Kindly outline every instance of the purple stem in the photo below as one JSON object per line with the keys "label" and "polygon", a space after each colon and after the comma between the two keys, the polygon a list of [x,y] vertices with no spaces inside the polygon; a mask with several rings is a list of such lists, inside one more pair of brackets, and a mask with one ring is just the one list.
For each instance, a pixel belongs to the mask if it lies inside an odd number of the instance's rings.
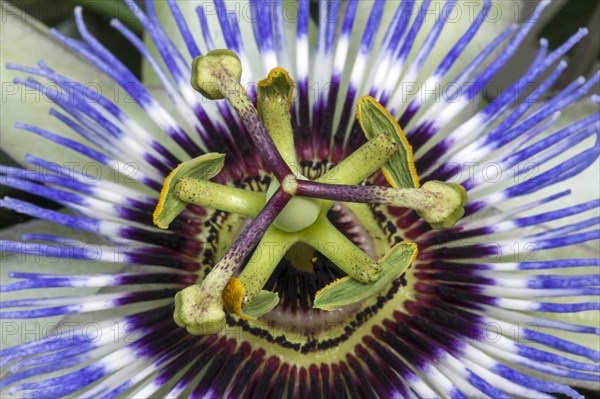
{"label": "purple stem", "polygon": [[[295,195],[337,201],[361,203],[367,203],[385,205],[395,205],[393,198],[398,196],[398,190],[392,188],[377,186],[346,185],[328,184],[305,180],[297,180],[298,185]],[[393,197],[391,194],[395,194]]]}
{"label": "purple stem", "polygon": [[249,103],[239,109],[239,114],[243,122],[249,133],[249,135],[261,156],[273,173],[280,182],[288,175],[293,175],[293,173],[282,157],[268,132],[259,115],[257,110],[252,105],[249,99],[248,102]]}
{"label": "purple stem", "polygon": [[287,203],[291,199],[291,195],[287,194],[280,187],[252,222],[247,227],[234,243],[223,257],[219,263],[225,266],[225,269],[233,268],[239,266],[258,243],[264,234]]}

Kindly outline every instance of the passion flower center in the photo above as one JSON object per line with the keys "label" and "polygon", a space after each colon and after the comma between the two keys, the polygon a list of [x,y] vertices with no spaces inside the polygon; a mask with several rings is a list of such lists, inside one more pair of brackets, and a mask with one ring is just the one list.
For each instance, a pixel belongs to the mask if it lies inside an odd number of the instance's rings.
{"label": "passion flower center", "polygon": [[[289,247],[300,242],[317,249],[347,275],[331,283],[316,293],[313,303],[316,308],[330,310],[357,304],[379,294],[394,280],[401,276],[415,258],[417,251],[416,243],[400,242],[376,262],[331,223],[326,216],[334,201],[389,205],[414,209],[435,228],[449,228],[463,215],[466,193],[462,187],[439,182],[428,182],[421,188],[412,157],[412,149],[394,118],[372,98],[364,97],[358,104],[358,119],[369,141],[331,170],[314,181],[303,179],[292,172],[292,165],[299,165],[295,154],[290,110],[294,83],[285,70],[276,67],[258,86],[257,109],[252,103],[240,82],[242,64],[232,51],[216,50],[195,59],[192,68],[192,86],[210,99],[227,99],[244,124],[255,147],[275,177],[266,195],[216,184],[206,181],[218,174],[223,165],[223,154],[207,154],[179,165],[166,179],[154,217],[156,224],[163,229],[190,203],[238,213],[254,218],[223,257],[200,284],[188,287],[176,295],[174,320],[192,334],[208,334],[218,332],[225,323],[224,309],[245,319],[258,317],[273,309],[279,301],[278,294],[262,289]],[[381,168],[392,187],[365,186],[360,183]],[[278,244],[276,255],[265,259],[262,255],[264,247]],[[236,273],[251,253],[250,259],[237,278]],[[335,244],[322,247],[322,242]]]}
{"label": "passion flower center", "polygon": [[[277,228],[290,233],[299,231],[309,227],[316,221],[319,215],[321,206],[321,200],[314,198],[310,198],[298,196],[294,196],[282,210],[273,223]],[[267,191],[267,198],[271,198],[279,188],[281,184],[275,179],[273,179]]]}

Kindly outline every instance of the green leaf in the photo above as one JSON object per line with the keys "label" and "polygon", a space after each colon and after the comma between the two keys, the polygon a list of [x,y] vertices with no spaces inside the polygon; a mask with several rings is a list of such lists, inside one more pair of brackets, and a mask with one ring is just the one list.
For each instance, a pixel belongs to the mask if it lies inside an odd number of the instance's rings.
{"label": "green leaf", "polygon": [[379,262],[381,270],[376,280],[366,284],[360,282],[348,276],[337,280],[318,291],[315,297],[313,307],[325,310],[332,310],[346,306],[362,302],[383,292],[386,287],[394,280],[402,275],[413,262],[418,252],[417,245],[414,243],[404,241],[394,246]]}
{"label": "green leaf", "polygon": [[164,181],[159,200],[153,215],[153,221],[159,228],[166,229],[171,222],[185,209],[187,203],[177,198],[175,187],[177,183],[181,178],[186,177],[203,180],[207,180],[218,174],[223,167],[225,155],[217,153],[209,153],[180,164],[170,173]]}
{"label": "green leaf", "polygon": [[366,136],[370,141],[381,134],[386,134],[391,137],[393,141],[399,145],[397,151],[387,162],[382,168],[382,170],[388,181],[394,188],[420,188],[419,177],[415,168],[412,149],[401,128],[394,117],[381,105],[373,98],[369,96],[364,96],[359,101],[357,105],[357,118],[362,129]]}

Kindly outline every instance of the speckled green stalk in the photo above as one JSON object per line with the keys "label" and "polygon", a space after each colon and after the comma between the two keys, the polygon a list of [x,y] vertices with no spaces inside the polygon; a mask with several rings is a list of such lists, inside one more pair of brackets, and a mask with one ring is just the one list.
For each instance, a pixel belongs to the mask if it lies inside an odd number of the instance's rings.
{"label": "speckled green stalk", "polygon": [[187,178],[183,178],[178,181],[175,187],[177,197],[183,201],[201,206],[251,217],[255,217],[266,204],[266,197],[265,193],[246,190],[214,183],[209,181]]}
{"label": "speckled green stalk", "polygon": [[368,283],[375,280],[380,270],[379,265],[351,241],[332,224],[323,213],[322,213],[315,223],[309,227],[297,233],[299,241],[309,245],[317,250],[330,260],[351,277],[363,283]]}
{"label": "speckled green stalk", "polygon": [[227,99],[237,112],[248,132],[256,148],[260,153],[262,158],[280,182],[292,172],[281,156],[253,104],[241,83],[241,62],[235,53],[229,50],[214,50],[202,56],[195,58],[193,62],[191,83],[193,87],[209,99]]}
{"label": "speckled green stalk", "polygon": [[420,188],[393,188],[377,186],[331,185],[308,181],[298,181],[297,194],[308,197],[321,198],[337,201],[364,203],[386,205],[411,209],[417,211],[421,217],[435,228],[450,228],[464,215],[463,207],[467,201],[466,191],[460,185],[434,181],[427,182]]}
{"label": "speckled green stalk", "polygon": [[294,85],[292,80],[286,71],[280,68],[275,68],[269,74],[267,78],[259,82],[257,92],[258,96],[257,101],[257,106],[258,112],[277,148],[282,157],[296,175],[300,175],[299,165],[297,161],[293,133],[290,108]]}
{"label": "speckled green stalk", "polygon": [[272,225],[263,236],[252,256],[241,273],[238,277],[242,283],[245,290],[244,303],[250,303],[264,286],[268,280],[287,250],[297,241],[292,234],[284,232]]}
{"label": "speckled green stalk", "polygon": [[225,324],[225,314],[223,310],[222,293],[233,274],[250,252],[254,248],[280,211],[290,199],[290,195],[279,190],[269,201],[253,221],[248,226],[223,257],[214,267],[201,283],[188,287],[176,294],[175,301],[174,321],[181,327],[185,327],[190,334],[197,335],[213,334],[221,330]]}
{"label": "speckled green stalk", "polygon": [[[337,165],[315,180],[317,182],[338,185],[344,184],[349,185],[359,184],[382,167],[390,158],[394,154],[398,147],[387,134],[381,134],[364,144]],[[323,200],[322,203],[322,211],[327,211],[333,206],[334,201]]]}

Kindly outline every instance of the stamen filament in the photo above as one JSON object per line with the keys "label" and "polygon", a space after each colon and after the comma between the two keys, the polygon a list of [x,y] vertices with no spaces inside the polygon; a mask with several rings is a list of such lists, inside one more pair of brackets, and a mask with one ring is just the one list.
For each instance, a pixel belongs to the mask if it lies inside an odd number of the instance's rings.
{"label": "stamen filament", "polygon": [[260,153],[262,158],[280,182],[287,176],[293,174],[291,170],[282,157],[268,132],[252,102],[241,84],[241,62],[235,53],[229,50],[213,50],[205,55],[195,58],[193,62],[191,83],[193,87],[209,99],[227,99],[238,114],[247,130],[255,146]]}
{"label": "stamen filament", "polygon": [[359,248],[332,224],[322,212],[316,222],[309,227],[297,233],[299,241],[311,246],[317,250],[330,260],[351,277],[363,283],[368,283],[376,280],[380,269],[378,264]]}
{"label": "stamen filament", "polygon": [[238,277],[245,290],[244,303],[250,303],[264,286],[288,249],[292,247],[297,241],[292,234],[284,232],[272,225],[265,233],[256,248],[253,254],[244,269]]}
{"label": "stamen filament", "polygon": [[[342,161],[317,179],[315,181],[319,183],[323,183],[341,185],[352,185],[362,183],[365,179],[378,170],[393,156],[399,146],[386,134],[381,134],[364,144]],[[326,212],[333,206],[334,201],[323,200],[321,210]]]}
{"label": "stamen filament", "polygon": [[464,213],[463,207],[467,200],[466,192],[462,186],[434,181],[428,182],[420,189],[408,188],[393,188],[377,186],[333,185],[310,181],[298,180],[297,195],[339,201],[375,204],[407,208],[417,211],[419,215],[435,228],[448,228],[453,226]]}
{"label": "stamen filament", "polygon": [[177,183],[175,187],[177,197],[181,200],[192,204],[237,214],[249,217],[255,217],[261,210],[267,201],[265,193],[252,191],[224,185],[208,181],[188,178],[182,178]]}
{"label": "stamen filament", "polygon": [[261,154],[262,158],[279,181],[283,181],[286,176],[294,175],[291,169],[286,163],[279,152],[267,130],[243,87],[239,85],[240,91],[240,95],[229,98],[230,104],[235,108],[243,123],[249,132],[255,146]]}
{"label": "stamen filament", "polygon": [[382,167],[396,151],[398,147],[387,134],[380,134],[364,144],[335,166],[314,181],[329,184],[359,184]]}
{"label": "stamen filament", "polygon": [[271,198],[257,216],[248,226],[223,257],[214,267],[201,283],[188,287],[176,294],[174,320],[181,327],[185,327],[190,334],[199,335],[216,333],[224,327],[225,319],[225,314],[223,310],[222,293],[237,267],[241,264],[258,242],[280,212],[290,199],[290,195],[279,189]]}

